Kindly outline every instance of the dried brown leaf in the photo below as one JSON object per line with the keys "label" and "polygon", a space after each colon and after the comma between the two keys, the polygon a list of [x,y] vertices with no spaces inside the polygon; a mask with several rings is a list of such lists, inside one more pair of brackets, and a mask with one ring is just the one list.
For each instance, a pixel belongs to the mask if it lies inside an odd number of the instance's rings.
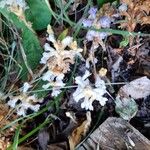
{"label": "dried brown leaf", "polygon": [[128,84],[125,85],[120,89],[119,94],[121,96],[126,97],[130,96],[135,99],[144,98],[145,98],[150,95],[150,81],[146,76],[144,77],[143,77],[136,79],[132,81]]}
{"label": "dried brown leaf", "polygon": [[86,117],[87,115],[87,120],[84,121],[80,126],[75,129],[69,137],[70,150],[74,150],[75,146],[81,141],[82,137],[84,137],[88,131],[91,123],[91,113],[89,112],[87,112]]}
{"label": "dried brown leaf", "polygon": [[144,24],[149,24],[150,22],[149,16],[148,15],[150,11],[150,5],[149,0],[123,0],[120,2],[125,3],[128,5],[128,8],[126,12],[124,11],[120,13],[122,15],[120,16],[125,16],[125,18],[126,22],[121,23],[120,27],[123,28],[127,29],[129,32],[133,32],[135,28],[137,23]]}

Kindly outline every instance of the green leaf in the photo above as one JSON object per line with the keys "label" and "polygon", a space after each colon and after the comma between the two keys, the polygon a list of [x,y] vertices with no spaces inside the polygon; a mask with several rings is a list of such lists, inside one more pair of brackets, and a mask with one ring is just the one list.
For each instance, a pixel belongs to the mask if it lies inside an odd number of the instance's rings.
{"label": "green leaf", "polygon": [[124,37],[124,40],[120,42],[120,48],[122,48],[126,47],[129,43],[129,37],[125,36],[127,37]]}
{"label": "green leaf", "polygon": [[26,15],[26,19],[31,22],[34,29],[37,30],[41,30],[47,27],[48,24],[50,23],[52,15],[51,14],[49,7],[48,1],[46,0],[26,0],[27,3],[29,7],[29,9],[26,9],[25,13]]}
{"label": "green leaf", "polygon": [[[40,60],[42,56],[42,51],[43,51],[41,47],[38,39],[36,35],[30,30],[25,29],[23,33],[22,31],[22,42],[25,53],[27,58],[27,62],[28,64],[31,69],[35,69],[39,63]],[[21,64],[23,65],[23,70],[22,75],[25,76],[23,75],[27,76],[27,71],[28,73],[27,66],[26,68],[25,63]]]}
{"label": "green leaf", "polygon": [[67,35],[68,33],[68,28],[66,29],[59,35],[58,40],[62,41]]}
{"label": "green leaf", "polygon": [[9,150],[17,150],[18,146],[19,137],[21,128],[21,125],[19,125],[16,130],[15,133],[14,139],[12,145],[11,145],[6,149]]}
{"label": "green leaf", "polygon": [[49,116],[44,122],[40,124],[35,128],[31,131],[21,138],[20,138],[18,143],[20,144],[21,143],[28,139],[28,138],[32,136],[46,125],[51,123],[52,120]]}
{"label": "green leaf", "polygon": [[128,120],[129,120],[135,116],[138,110],[138,107],[134,99],[132,98],[125,98],[121,99],[119,95],[117,98],[116,96],[115,105],[116,103],[115,109],[116,111],[123,119]]}
{"label": "green leaf", "polygon": [[15,135],[13,143],[13,150],[17,150],[19,137],[20,132],[21,128],[21,125],[19,125],[15,133]]}
{"label": "green leaf", "polygon": [[40,59],[42,56],[42,51],[43,51],[41,47],[38,39],[35,33],[31,27],[27,24],[26,20],[22,20],[17,16],[13,13],[8,11],[7,8],[0,8],[0,13],[4,16],[10,21],[17,27],[18,31],[20,31],[21,41],[21,48],[19,49],[22,49],[25,55],[26,59],[27,60],[23,59],[21,51],[17,51],[18,55],[18,61],[19,63],[22,67],[21,78],[24,80],[26,80],[28,75],[28,67],[32,70],[36,68],[39,63]]}

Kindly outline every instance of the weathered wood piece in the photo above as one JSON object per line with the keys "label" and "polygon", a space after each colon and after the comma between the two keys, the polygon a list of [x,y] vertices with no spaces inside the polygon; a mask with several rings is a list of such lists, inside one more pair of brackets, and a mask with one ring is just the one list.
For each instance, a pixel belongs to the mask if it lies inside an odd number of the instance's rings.
{"label": "weathered wood piece", "polygon": [[90,136],[78,149],[79,150],[150,150],[150,141],[145,137],[137,130],[131,125],[126,121],[121,118],[110,117],[93,132]]}

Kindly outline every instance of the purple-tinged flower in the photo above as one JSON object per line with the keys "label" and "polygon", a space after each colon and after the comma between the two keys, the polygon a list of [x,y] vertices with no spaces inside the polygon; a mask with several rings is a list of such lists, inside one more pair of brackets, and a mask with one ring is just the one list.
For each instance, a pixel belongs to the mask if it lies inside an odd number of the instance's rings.
{"label": "purple-tinged flower", "polygon": [[108,35],[106,32],[102,32],[91,30],[89,30],[86,35],[86,39],[89,41],[93,41],[95,37],[96,38],[101,39],[101,40],[105,39]]}
{"label": "purple-tinged flower", "polygon": [[93,22],[93,21],[89,19],[83,19],[82,23],[84,27],[91,27]]}
{"label": "purple-tinged flower", "polygon": [[93,41],[94,38],[96,34],[96,31],[92,30],[89,30],[86,35],[86,39],[89,41]]}
{"label": "purple-tinged flower", "polygon": [[118,7],[119,12],[127,11],[128,7],[127,8],[127,4],[123,3],[119,6],[119,9]]}
{"label": "purple-tinged flower", "polygon": [[111,20],[111,18],[107,16],[102,16],[99,21],[100,24],[102,28],[110,28]]}
{"label": "purple-tinged flower", "polygon": [[88,12],[90,16],[88,17],[91,19],[95,19],[97,11],[97,8],[93,7],[92,6]]}
{"label": "purple-tinged flower", "polygon": [[99,35],[100,39],[104,39],[109,35],[105,32],[100,32]]}

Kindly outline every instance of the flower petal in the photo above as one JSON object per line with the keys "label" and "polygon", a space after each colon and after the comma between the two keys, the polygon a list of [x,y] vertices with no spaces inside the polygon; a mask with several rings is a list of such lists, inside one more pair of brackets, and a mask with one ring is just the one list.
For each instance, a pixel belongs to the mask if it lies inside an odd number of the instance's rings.
{"label": "flower petal", "polygon": [[73,38],[69,36],[68,36],[61,41],[61,42],[64,48],[70,45],[71,45],[71,44],[73,40]]}

